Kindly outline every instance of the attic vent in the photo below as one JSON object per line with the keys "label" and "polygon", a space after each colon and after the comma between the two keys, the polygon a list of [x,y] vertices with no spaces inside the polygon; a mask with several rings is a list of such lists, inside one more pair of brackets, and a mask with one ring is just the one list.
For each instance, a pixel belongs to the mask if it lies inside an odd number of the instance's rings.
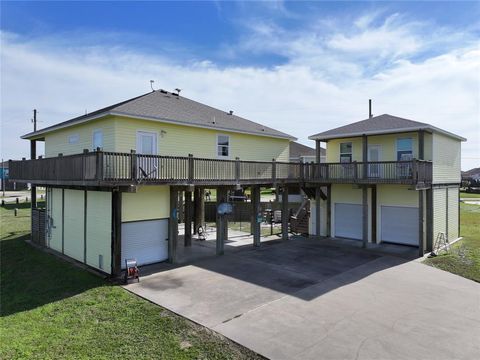
{"label": "attic vent", "polygon": [[174,93],[170,93],[173,95],[178,97],[179,95],[180,94]]}
{"label": "attic vent", "polygon": [[164,89],[160,89],[160,92],[164,94],[167,94],[167,91],[163,90]]}
{"label": "attic vent", "polygon": [[233,110],[230,110],[229,113],[229,115],[233,115]]}

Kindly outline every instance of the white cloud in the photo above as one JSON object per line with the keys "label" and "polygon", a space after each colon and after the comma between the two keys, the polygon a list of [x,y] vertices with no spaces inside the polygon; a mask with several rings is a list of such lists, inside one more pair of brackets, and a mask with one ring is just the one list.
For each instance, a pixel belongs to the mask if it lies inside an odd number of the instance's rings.
{"label": "white cloud", "polygon": [[31,110],[35,107],[39,110],[40,126],[44,127],[148,91],[150,79],[155,79],[155,85],[167,89],[182,88],[183,95],[222,109],[233,110],[237,114],[296,136],[303,143],[313,145],[306,139],[309,135],[367,117],[367,98],[374,98],[374,114],[388,113],[429,123],[469,138],[463,149],[463,168],[477,167],[480,162],[479,113],[479,89],[480,57],[478,48],[467,46],[416,62],[408,59],[397,59],[389,66],[371,76],[362,76],[365,66],[347,57],[337,62],[337,55],[327,51],[326,39],[320,36],[308,34],[303,37],[294,37],[291,44],[283,42],[287,50],[281,50],[282,40],[288,35],[273,25],[263,31],[270,37],[263,43],[284,53],[289,59],[285,64],[273,67],[237,66],[220,66],[210,59],[201,59],[193,63],[174,64],[165,58],[128,48],[112,45],[100,47],[75,46],[73,40],[69,46],[59,46],[53,41],[26,40],[14,35],[2,33],[1,105],[2,131],[2,157],[17,158],[28,155],[28,143],[18,138],[31,130]]}

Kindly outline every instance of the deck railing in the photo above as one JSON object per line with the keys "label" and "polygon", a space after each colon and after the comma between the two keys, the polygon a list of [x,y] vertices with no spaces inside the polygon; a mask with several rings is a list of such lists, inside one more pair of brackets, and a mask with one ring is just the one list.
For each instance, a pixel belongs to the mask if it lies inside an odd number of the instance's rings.
{"label": "deck railing", "polygon": [[14,180],[42,184],[93,184],[98,185],[157,184],[242,184],[255,183],[274,184],[278,182],[335,183],[379,183],[430,184],[432,179],[432,163],[428,161],[413,160],[409,161],[360,162],[342,163],[308,163],[278,162],[274,160],[269,162],[234,160],[227,160],[187,157],[151,155],[137,154],[133,151],[129,153],[124,153],[97,151],[91,152],[85,151],[81,154],[9,162],[10,178]]}

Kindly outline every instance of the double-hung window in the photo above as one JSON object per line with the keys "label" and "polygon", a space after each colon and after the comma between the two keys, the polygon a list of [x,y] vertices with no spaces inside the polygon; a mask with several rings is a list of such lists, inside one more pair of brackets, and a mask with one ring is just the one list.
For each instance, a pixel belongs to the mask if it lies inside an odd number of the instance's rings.
{"label": "double-hung window", "polygon": [[343,163],[348,163],[352,162],[352,142],[346,142],[344,143],[340,143],[340,162]]}
{"label": "double-hung window", "polygon": [[230,155],[230,141],[229,136],[225,135],[217,135],[217,156],[221,158],[228,158]]}
{"label": "double-hung window", "polygon": [[398,138],[397,141],[397,161],[405,161],[412,160],[413,158],[413,143],[412,138]]}

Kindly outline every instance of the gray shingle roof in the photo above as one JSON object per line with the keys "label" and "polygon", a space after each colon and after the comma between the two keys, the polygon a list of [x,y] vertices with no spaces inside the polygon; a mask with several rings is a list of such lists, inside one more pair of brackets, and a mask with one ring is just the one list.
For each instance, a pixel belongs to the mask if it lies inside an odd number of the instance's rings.
{"label": "gray shingle roof", "polygon": [[401,131],[408,131],[427,130],[439,132],[458,139],[464,141],[466,140],[459,136],[433,126],[429,124],[411,120],[394,116],[387,114],[377,116],[356,122],[313,135],[310,136],[309,139],[316,140],[325,140],[337,138],[359,136],[365,134],[369,135],[387,133],[393,133]]}
{"label": "gray shingle roof", "polygon": [[[301,156],[314,156],[317,154],[316,153],[315,149],[305,145],[295,142],[292,141],[289,148],[290,158],[297,158]],[[322,147],[320,151],[321,152],[321,156],[323,156],[326,154],[326,150]]]}
{"label": "gray shingle roof", "polygon": [[297,139],[290,135],[254,122],[238,116],[209,106],[175,94],[161,90],[157,90],[140,96],[96,111],[37,131],[37,132],[24,135],[22,138],[31,138],[42,134],[49,131],[87,121],[106,115],[116,115],[175,123],[183,125],[215,129],[218,130],[229,131],[294,140]]}

